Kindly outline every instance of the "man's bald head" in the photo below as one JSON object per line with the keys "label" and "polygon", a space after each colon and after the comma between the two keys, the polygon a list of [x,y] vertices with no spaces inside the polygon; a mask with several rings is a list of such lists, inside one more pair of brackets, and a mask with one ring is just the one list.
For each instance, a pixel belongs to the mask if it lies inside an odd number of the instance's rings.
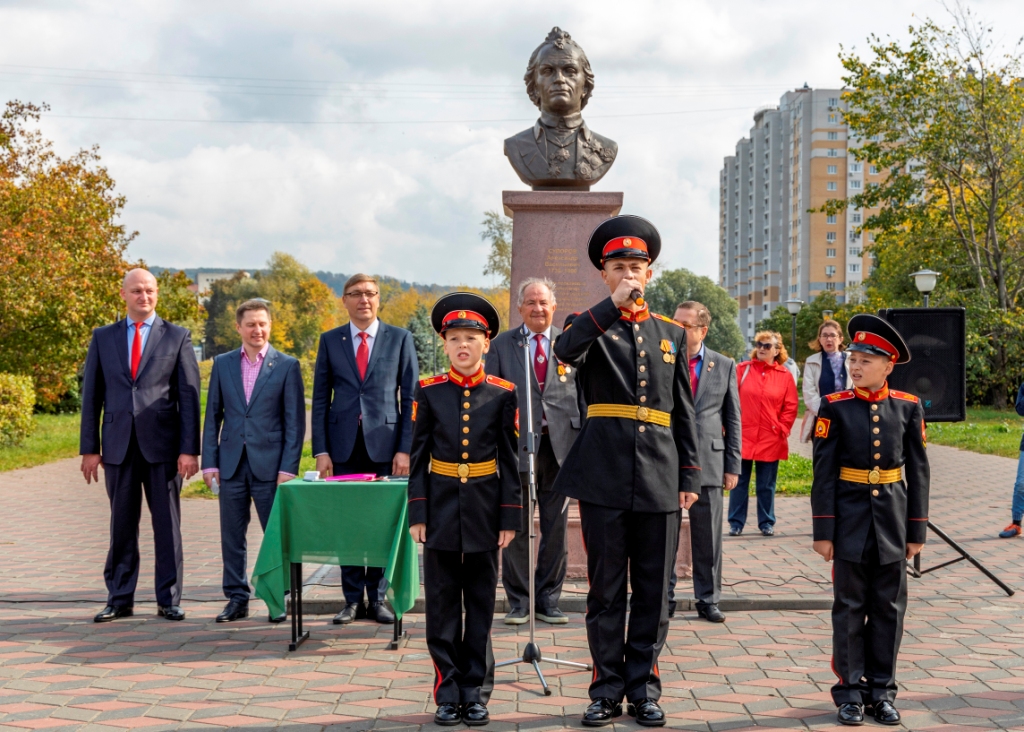
{"label": "man's bald head", "polygon": [[135,322],[146,320],[155,310],[158,294],[158,286],[156,278],[147,270],[140,268],[134,268],[125,274],[119,296],[126,302],[128,317]]}

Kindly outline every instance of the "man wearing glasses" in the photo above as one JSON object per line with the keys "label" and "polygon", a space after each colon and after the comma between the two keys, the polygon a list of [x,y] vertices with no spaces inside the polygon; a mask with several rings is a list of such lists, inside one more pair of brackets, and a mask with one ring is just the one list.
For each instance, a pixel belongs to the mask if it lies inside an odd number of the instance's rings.
{"label": "man wearing glasses", "polygon": [[[350,323],[321,334],[316,361],[312,403],[312,447],[318,473],[324,476],[370,473],[381,475],[409,475],[412,432],[412,402],[419,375],[413,337],[409,331],[380,322],[377,317],[380,301],[378,284],[372,276],[358,273],[347,281],[343,293],[343,303],[350,317]],[[333,618],[336,625],[364,618],[387,624],[394,623],[394,615],[385,603],[386,584],[382,568],[342,566],[341,571],[346,607]],[[369,605],[363,604],[364,591]]]}
{"label": "man wearing glasses", "polygon": [[[690,537],[693,560],[693,587],[699,617],[711,622],[725,622],[725,616],[718,607],[721,591],[722,555],[723,493],[736,487],[741,469],[741,420],[735,361],[706,347],[704,343],[712,317],[704,305],[695,301],[687,301],[678,305],[673,318],[686,329],[687,353],[698,435],[699,463],[701,467],[702,498],[689,507]],[[677,579],[674,563],[668,590],[669,616],[674,616],[675,606],[674,590]]]}

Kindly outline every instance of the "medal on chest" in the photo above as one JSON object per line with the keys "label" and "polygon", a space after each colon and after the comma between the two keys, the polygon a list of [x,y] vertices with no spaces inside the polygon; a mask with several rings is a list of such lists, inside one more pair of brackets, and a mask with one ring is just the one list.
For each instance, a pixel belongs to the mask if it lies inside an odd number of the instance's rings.
{"label": "medal on chest", "polygon": [[675,343],[671,340],[663,339],[660,343],[660,347],[663,354],[663,361],[667,364],[674,364],[676,361],[676,355],[677,351]]}

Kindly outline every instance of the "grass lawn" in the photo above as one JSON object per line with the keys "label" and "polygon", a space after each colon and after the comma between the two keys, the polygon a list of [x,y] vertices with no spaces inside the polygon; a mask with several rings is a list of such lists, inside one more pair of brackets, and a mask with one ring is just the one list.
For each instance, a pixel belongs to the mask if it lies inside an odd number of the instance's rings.
{"label": "grass lawn", "polygon": [[[810,495],[813,473],[811,460],[791,453],[788,460],[779,461],[779,466],[776,484],[776,495]],[[751,478],[749,489],[749,495],[754,497],[755,493],[756,463],[754,473]]]}
{"label": "grass lawn", "polygon": [[[200,475],[198,477],[182,488],[181,498],[194,498],[212,500],[218,499],[206,486]],[[303,447],[303,451],[298,474],[300,478],[306,470],[315,470],[315,460],[312,455],[310,442],[306,442]]]}
{"label": "grass lawn", "polygon": [[19,447],[0,447],[0,472],[27,467],[31,467],[66,458],[77,456],[79,452],[79,431],[80,419],[78,414],[62,414],[58,415],[36,414],[33,418],[35,430]]}
{"label": "grass lawn", "polygon": [[1024,430],[1024,419],[1018,416],[1014,410],[997,410],[989,408],[967,408],[967,421],[958,423],[929,423],[926,428],[929,443],[945,445],[979,453],[997,455],[1012,458],[1019,458],[1021,435]]}

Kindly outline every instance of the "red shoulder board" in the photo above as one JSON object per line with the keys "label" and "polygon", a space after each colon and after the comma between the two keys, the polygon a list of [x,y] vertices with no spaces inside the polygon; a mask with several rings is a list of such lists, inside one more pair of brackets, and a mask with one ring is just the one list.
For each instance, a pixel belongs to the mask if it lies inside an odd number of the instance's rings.
{"label": "red shoulder board", "polygon": [[842,401],[855,398],[855,393],[851,390],[834,393],[826,396],[826,399],[831,403]]}
{"label": "red shoulder board", "polygon": [[492,375],[488,375],[486,378],[487,383],[494,385],[509,391],[514,391],[514,384],[508,381]]}
{"label": "red shoulder board", "polygon": [[683,327],[681,323],[673,319],[660,314],[655,313],[651,313],[652,317],[665,322],[670,323],[681,328]]}
{"label": "red shoulder board", "polygon": [[449,381],[449,378],[447,374],[442,374],[420,380],[419,383],[420,387],[425,387]]}
{"label": "red shoulder board", "polygon": [[919,398],[912,394],[905,392],[890,389],[889,392],[890,397],[903,400],[908,401],[915,403],[919,403]]}

